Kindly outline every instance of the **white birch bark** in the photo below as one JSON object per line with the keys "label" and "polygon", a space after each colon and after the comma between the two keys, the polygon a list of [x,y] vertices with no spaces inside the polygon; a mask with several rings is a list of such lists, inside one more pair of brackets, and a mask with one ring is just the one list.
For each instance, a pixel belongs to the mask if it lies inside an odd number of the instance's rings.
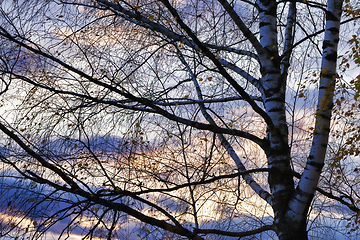
{"label": "white birch bark", "polygon": [[268,128],[268,139],[270,143],[269,149],[266,151],[268,163],[270,169],[268,182],[270,186],[275,220],[275,225],[282,221],[285,211],[284,206],[287,205],[294,189],[294,185],[290,165],[290,153],[288,145],[288,132],[285,111],[285,96],[286,78],[282,78],[280,63],[280,58],[278,52],[277,25],[277,17],[276,13],[277,5],[276,1],[263,1],[259,0],[257,3],[259,11],[260,38],[260,42],[266,51],[266,56],[260,57],[261,65],[261,73],[262,75],[261,82],[264,88],[265,95],[264,97],[264,105],[267,113],[270,117],[274,126],[273,128]]}
{"label": "white birch bark", "polygon": [[324,162],[328,142],[330,127],[330,123],[333,101],[336,73],[337,49],[339,38],[340,19],[343,0],[329,0],[326,17],[326,26],[323,47],[323,52],[321,70],[319,89],[318,102],[315,127],[311,150],[307,162],[305,169],[302,175],[294,196],[289,204],[289,209],[286,217],[294,222],[301,222],[306,221],[306,216],[311,202],[313,198]]}

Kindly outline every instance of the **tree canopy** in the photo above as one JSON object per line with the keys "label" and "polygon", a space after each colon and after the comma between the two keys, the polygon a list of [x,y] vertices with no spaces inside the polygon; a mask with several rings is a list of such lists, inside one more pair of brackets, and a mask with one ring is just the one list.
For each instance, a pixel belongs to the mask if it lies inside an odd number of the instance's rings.
{"label": "tree canopy", "polygon": [[244,0],[78,0],[74,1],[60,0],[1,1],[0,16],[0,128],[1,132],[0,223],[0,237],[7,239],[163,239],[322,239],[358,237],[360,206],[359,171],[360,107],[358,100],[360,92],[358,21],[360,14],[360,2],[348,0],[306,1]]}

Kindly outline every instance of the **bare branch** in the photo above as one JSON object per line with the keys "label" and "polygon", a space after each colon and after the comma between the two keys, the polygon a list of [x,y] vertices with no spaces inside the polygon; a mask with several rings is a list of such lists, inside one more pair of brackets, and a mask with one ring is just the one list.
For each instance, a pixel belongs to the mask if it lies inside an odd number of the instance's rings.
{"label": "bare branch", "polygon": [[209,234],[214,234],[226,236],[239,237],[241,238],[242,237],[250,236],[261,233],[265,231],[273,230],[275,229],[273,225],[267,225],[260,227],[260,228],[248,231],[240,232],[232,232],[215,229],[195,229],[197,233],[208,235]]}
{"label": "bare branch", "polygon": [[219,71],[224,77],[239,93],[250,105],[254,110],[256,112],[261,116],[262,116],[265,121],[268,125],[270,129],[273,129],[274,127],[273,123],[271,119],[266,112],[255,103],[241,86],[230,76],[220,63],[213,53],[212,53],[204,46],[202,44],[199,40],[191,30],[182,20],[177,12],[167,0],[161,0],[164,4],[169,10],[179,24],[185,31],[201,49],[206,56],[211,60],[218,69]]}

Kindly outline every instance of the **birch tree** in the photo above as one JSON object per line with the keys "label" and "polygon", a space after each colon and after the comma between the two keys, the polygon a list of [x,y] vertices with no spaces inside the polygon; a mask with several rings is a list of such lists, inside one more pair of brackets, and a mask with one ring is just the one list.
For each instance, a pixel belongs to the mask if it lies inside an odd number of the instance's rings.
{"label": "birch tree", "polygon": [[[358,3],[346,0],[345,15],[342,20],[343,0],[313,1],[288,1],[258,0],[254,1],[200,0],[171,1],[167,0],[144,1],[140,0],[18,1],[4,1],[1,6],[0,49],[1,97],[2,107],[0,125],[2,138],[1,229],[0,236],[11,238],[28,236],[39,240],[59,224],[64,224],[57,238],[79,234],[85,238],[126,239],[229,239],[245,237],[265,237],[283,239],[305,239],[322,236],[332,238],[337,230],[352,237],[357,236],[359,207],[356,157],[359,153],[355,137],[358,129],[356,105],[348,96],[358,97],[358,82],[338,73],[338,45],[353,48],[342,56],[341,67],[346,75],[357,62],[359,46],[356,35],[339,37],[341,23],[347,27],[347,32],[356,31],[356,27],[345,25],[350,22],[355,24],[359,16]],[[341,223],[332,229],[336,220],[324,220],[333,216]],[[320,229],[321,222],[327,227],[325,233]]]}

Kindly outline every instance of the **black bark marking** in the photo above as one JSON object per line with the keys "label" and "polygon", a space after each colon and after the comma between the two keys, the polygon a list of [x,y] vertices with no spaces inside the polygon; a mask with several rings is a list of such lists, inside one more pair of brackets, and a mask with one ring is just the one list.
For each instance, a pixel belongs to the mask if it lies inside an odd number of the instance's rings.
{"label": "black bark marking", "polygon": [[[331,73],[327,73],[325,74],[321,73],[320,76],[320,77],[325,78],[333,78],[335,74]],[[320,89],[325,89],[328,87],[326,86],[321,86]]]}
{"label": "black bark marking", "polygon": [[333,34],[338,34],[339,33],[339,29],[335,27],[331,27],[331,28],[326,29],[331,32]]}
{"label": "black bark marking", "polygon": [[325,40],[324,39],[322,48],[325,49],[329,47],[333,47],[334,45],[331,41],[327,40]]}
{"label": "black bark marking", "polygon": [[335,22],[339,21],[339,18],[334,15],[335,14],[329,11],[326,11],[326,21],[337,21]]}
{"label": "black bark marking", "polygon": [[[324,143],[320,145],[323,146],[321,147],[327,148],[327,144]],[[327,135],[327,134],[326,133],[326,135]]]}
{"label": "black bark marking", "polygon": [[[327,127],[322,129],[323,131],[324,132],[330,132],[330,129],[331,128]],[[326,134],[327,134],[328,133],[326,133]]]}
{"label": "black bark marking", "polygon": [[318,171],[321,171],[324,165],[324,163],[320,163],[313,161],[309,161],[308,164],[309,165],[313,167]]}
{"label": "black bark marking", "polygon": [[[281,167],[278,165],[282,164],[284,166],[282,167],[286,169],[285,171],[288,172],[288,168],[287,166],[289,163],[289,159],[284,159],[278,160],[278,159],[268,164],[273,165],[271,168],[272,172],[273,173],[280,172],[284,172],[284,171],[280,171],[279,167]],[[275,153],[282,152],[281,150],[277,151],[276,150],[274,151]],[[274,166],[275,164],[276,166],[275,168]]]}
{"label": "black bark marking", "polygon": [[272,23],[268,22],[260,22],[260,26],[259,24],[260,28],[266,26],[272,25]]}
{"label": "black bark marking", "polygon": [[[280,88],[276,88],[278,89],[272,89],[267,92],[268,96],[265,100],[265,103],[272,102],[278,102],[283,105],[284,105],[285,95],[283,94],[278,94]],[[277,95],[275,97],[271,97],[272,95],[276,95],[275,94]]]}
{"label": "black bark marking", "polygon": [[279,107],[277,108],[273,108],[268,110],[268,112],[282,112],[284,108],[283,107]]}
{"label": "black bark marking", "polygon": [[280,101],[284,101],[285,97],[285,95],[284,94],[280,94],[284,96],[281,96],[272,98],[270,97],[276,94],[280,93],[281,88],[280,84],[277,88],[270,88],[265,90],[265,95],[266,97],[265,102],[270,101],[275,101],[272,99],[280,99]]}
{"label": "black bark marking", "polygon": [[[300,197],[305,196],[306,198],[311,197],[311,201],[312,200],[312,196],[315,194],[309,193],[308,193],[300,189],[300,187],[299,187],[295,190],[299,193],[298,194]],[[294,198],[296,199],[300,202],[306,204],[308,203],[304,201],[303,201],[296,197]]]}
{"label": "black bark marking", "polygon": [[335,62],[337,59],[337,52],[333,52],[325,56],[325,60],[326,58],[327,60]]}
{"label": "black bark marking", "polygon": [[318,115],[324,119],[329,120],[331,119],[330,116],[327,115],[323,113],[322,113]]}

